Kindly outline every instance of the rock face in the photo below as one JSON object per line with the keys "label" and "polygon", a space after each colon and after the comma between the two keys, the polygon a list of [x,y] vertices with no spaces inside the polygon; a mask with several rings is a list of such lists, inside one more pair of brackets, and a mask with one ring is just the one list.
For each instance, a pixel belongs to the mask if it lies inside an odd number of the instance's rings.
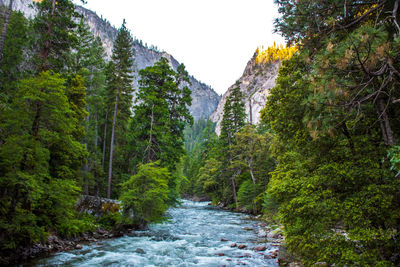
{"label": "rock face", "polygon": [[260,122],[260,111],[264,108],[269,92],[269,90],[275,86],[275,82],[280,65],[280,61],[267,64],[260,64],[256,63],[256,52],[249,62],[248,62],[243,74],[239,80],[235,84],[228,88],[227,92],[222,97],[215,112],[209,117],[212,121],[217,123],[216,130],[217,134],[220,134],[221,130],[221,124],[224,106],[227,98],[230,94],[232,89],[239,86],[244,96],[245,107],[247,116],[247,121],[256,124]]}
{"label": "rock face", "polygon": [[110,199],[103,198],[92,196],[87,195],[83,195],[78,201],[75,206],[77,211],[81,213],[85,213],[90,214],[97,217],[101,217],[110,212],[120,212],[121,210],[121,204],[119,201]]}
{"label": "rock face", "polygon": [[[192,92],[192,105],[189,109],[191,114],[195,120],[202,118],[208,118],[215,110],[221,97],[210,87],[190,76],[191,85],[188,86]],[[117,29],[112,26],[109,22],[104,19],[99,17],[96,13],[83,7],[77,6],[77,11],[84,16],[93,34],[100,37],[103,43],[103,44],[108,60],[111,56],[113,45],[113,40],[115,40],[117,33]],[[134,81],[133,86],[137,90],[139,78],[138,71],[146,67],[151,66],[162,57],[166,57],[169,61],[171,66],[176,70],[180,63],[169,54],[165,52],[161,52],[146,47],[141,44],[143,43],[135,39],[134,46],[135,61],[134,76]],[[33,0],[14,0],[13,9],[18,10],[25,14],[26,17],[31,18],[35,16],[36,12],[32,6]],[[0,0],[0,4],[7,5],[8,7],[9,0]]]}

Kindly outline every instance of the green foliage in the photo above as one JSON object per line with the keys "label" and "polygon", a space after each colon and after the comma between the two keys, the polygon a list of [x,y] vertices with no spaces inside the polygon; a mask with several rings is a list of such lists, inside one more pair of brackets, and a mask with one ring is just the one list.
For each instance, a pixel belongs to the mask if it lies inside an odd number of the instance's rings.
{"label": "green foliage", "polygon": [[139,72],[141,76],[140,87],[135,101],[137,104],[134,108],[135,115],[131,123],[132,139],[135,143],[136,157],[137,163],[143,162],[144,163],[160,160],[162,165],[168,167],[173,172],[176,168],[176,164],[184,154],[183,132],[185,123],[192,123],[192,118],[187,108],[191,103],[190,91],[187,86],[184,86],[188,79],[186,72],[183,65],[179,67],[177,73],[170,67],[166,58],[161,58],[155,65],[144,69]]}
{"label": "green foliage", "polygon": [[233,88],[230,94],[227,98],[224,107],[223,118],[221,124],[221,141],[226,145],[230,146],[235,141],[233,141],[235,133],[241,130],[245,124],[245,116],[246,118],[243,96],[239,86]]}
{"label": "green foliage", "polygon": [[263,191],[261,187],[257,184],[255,184],[250,180],[245,180],[243,183],[242,182],[238,191],[238,200],[239,206],[244,208],[248,211],[252,211],[254,213],[258,213],[256,212],[260,210],[260,202],[256,203],[257,196],[259,196]]}
{"label": "green foliage", "polygon": [[[392,255],[399,249],[397,228],[400,215],[397,211],[400,204],[396,196],[400,190],[400,183],[390,171],[389,161],[383,159],[387,150],[381,139],[379,125],[374,124],[376,113],[373,105],[365,104],[361,122],[356,116],[349,116],[348,110],[336,108],[314,98],[318,93],[321,97],[323,92],[313,89],[322,83],[331,84],[331,80],[326,81],[321,75],[318,81],[313,79],[314,71],[307,64],[307,53],[305,52],[283,63],[276,85],[270,92],[266,106],[262,113],[264,122],[270,125],[274,135],[273,144],[273,151],[277,158],[278,165],[272,173],[268,187],[264,207],[274,209],[275,203],[279,203],[279,218],[285,229],[285,241],[291,251],[300,256],[306,266],[323,261],[329,264],[370,266],[375,265],[396,265],[397,260]],[[323,59],[316,57],[316,64],[323,64]],[[392,126],[397,127],[397,120],[391,120]],[[319,119],[311,119],[310,113]],[[331,96],[326,92],[326,100]]]}
{"label": "green foliage", "polygon": [[208,154],[216,144],[217,140],[217,136],[215,132],[215,123],[213,123],[209,120],[201,120],[194,121],[194,125],[185,127],[184,135],[186,154],[183,160],[183,175],[188,178],[183,182],[182,193],[193,195],[204,195],[202,187],[199,183],[199,172],[201,167],[204,166],[205,160]]}
{"label": "green foliage", "polygon": [[98,223],[99,224],[106,229],[110,230],[114,228],[117,225],[123,222],[122,214],[118,211],[114,212],[109,212],[99,218]]}
{"label": "green foliage", "polygon": [[[106,115],[110,119],[104,123],[110,125],[109,142],[110,146],[108,158],[109,158],[108,167],[108,178],[107,197],[118,196],[118,185],[127,179],[129,168],[129,156],[128,152],[124,147],[128,145],[129,136],[127,132],[131,114],[133,87],[132,88],[133,76],[132,72],[134,60],[133,56],[133,40],[124,20],[122,26],[120,27],[113,47],[112,60],[108,65],[106,69],[106,79],[107,83],[106,92]],[[107,143],[107,138],[102,141]],[[114,165],[119,167],[113,169]],[[103,151],[103,157],[105,156]]]}
{"label": "green foliage", "polygon": [[[20,66],[24,59],[23,49],[26,48],[27,39],[27,21],[21,12],[11,12],[7,29],[6,39],[5,40],[2,60],[0,68],[0,112],[4,112],[11,102],[16,92],[17,81],[25,74],[20,70]],[[3,28],[2,16],[0,19],[0,28]]]}
{"label": "green foliage", "polygon": [[126,219],[130,219],[131,211],[133,214],[133,224],[142,225],[150,222],[154,222],[163,220],[163,215],[167,208],[168,194],[169,192],[168,187],[168,183],[171,178],[171,174],[168,169],[164,167],[160,167],[159,162],[151,162],[143,165],[139,165],[137,174],[131,176],[129,180],[122,185],[123,191],[120,198],[123,204],[123,212]]}
{"label": "green foliage", "polygon": [[32,51],[37,51],[33,62],[38,72],[45,71],[50,69],[56,72],[62,72],[65,68],[65,64],[69,62],[70,49],[74,46],[77,40],[76,35],[72,33],[78,25],[73,21],[80,16],[76,13],[74,4],[69,0],[59,0],[53,7],[53,1],[48,0],[45,0],[35,3],[38,13],[33,20],[32,26],[34,34],[34,39],[32,45]]}
{"label": "green foliage", "polygon": [[393,146],[388,152],[387,157],[388,157],[391,164],[390,170],[396,171],[397,172],[396,177],[399,177],[400,173],[400,146]]}
{"label": "green foliage", "polygon": [[74,204],[79,195],[80,188],[76,185],[79,180],[79,171],[86,155],[84,148],[79,142],[74,139],[74,133],[79,126],[77,110],[72,105],[67,96],[66,80],[59,75],[51,72],[42,72],[36,77],[20,81],[19,87],[11,107],[13,112],[0,115],[1,127],[4,131],[1,136],[3,143],[0,149],[0,160],[1,186],[4,190],[1,196],[1,242],[4,248],[16,247],[38,241],[44,238],[47,231],[54,231],[63,234],[77,233],[75,230],[68,230],[68,226],[75,218]]}

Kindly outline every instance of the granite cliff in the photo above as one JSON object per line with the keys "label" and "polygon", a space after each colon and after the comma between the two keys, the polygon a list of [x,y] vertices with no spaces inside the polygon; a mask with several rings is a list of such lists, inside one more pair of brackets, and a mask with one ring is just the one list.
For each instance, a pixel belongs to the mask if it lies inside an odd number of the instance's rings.
{"label": "granite cliff", "polygon": [[216,130],[217,134],[220,134],[224,106],[227,98],[230,94],[232,89],[239,86],[244,96],[245,108],[247,116],[247,122],[251,122],[252,124],[256,124],[260,122],[260,111],[264,108],[269,92],[269,90],[275,86],[275,81],[277,76],[281,61],[279,60],[265,63],[261,63],[257,61],[258,52],[257,51],[247,64],[243,74],[237,82],[228,88],[228,89],[222,97],[215,112],[209,117],[212,121],[217,123]]}
{"label": "granite cliff", "polygon": [[[215,111],[221,97],[209,86],[197,80],[192,76],[190,76],[191,85],[188,86],[192,92],[192,105],[189,109],[194,119],[207,118]],[[76,11],[83,15],[89,26],[93,34],[101,38],[106,53],[106,57],[110,58],[113,46],[113,41],[116,37],[117,33],[117,29],[111,25],[108,21],[100,17],[94,12],[78,5]],[[135,40],[134,44],[135,64],[134,75],[135,73],[134,88],[137,88],[139,79],[138,72],[139,70],[152,65],[162,57],[166,57],[169,61],[171,66],[176,70],[176,69],[180,63],[171,55],[165,52],[161,52],[155,49],[143,45],[141,41]],[[36,12],[32,5],[33,0],[14,0],[13,9],[20,11],[28,18],[32,18],[35,16]],[[9,1],[7,0],[0,0],[3,5],[8,5]]]}

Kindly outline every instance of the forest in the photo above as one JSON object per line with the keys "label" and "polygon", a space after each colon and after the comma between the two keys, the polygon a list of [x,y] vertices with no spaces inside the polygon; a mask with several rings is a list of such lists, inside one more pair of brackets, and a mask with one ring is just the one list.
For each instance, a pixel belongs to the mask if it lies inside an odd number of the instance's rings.
{"label": "forest", "polygon": [[[135,41],[123,21],[115,40],[111,58],[107,58],[100,38],[91,33],[89,27],[70,0],[45,0],[34,3],[38,13],[32,20],[6,6],[1,6],[0,67],[0,243],[1,254],[45,240],[50,233],[63,237],[78,236],[101,227],[113,228],[117,225],[129,225],[140,229],[153,222],[163,222],[168,208],[179,204],[181,194],[210,198],[214,205],[252,214],[260,214],[264,220],[281,225],[285,238],[284,246],[306,267],[322,261],[329,266],[400,266],[400,29],[398,16],[400,0],[275,0],[281,16],[275,21],[275,30],[286,39],[287,46],[273,46],[255,53],[256,63],[261,69],[276,61],[281,65],[275,87],[270,90],[259,125],[253,125],[247,121],[244,98],[239,85],[232,89],[224,105],[220,136],[215,133],[215,124],[206,118],[194,121],[188,109],[192,101],[188,74],[183,63],[175,71],[164,57],[151,66],[134,73],[135,56],[132,48]],[[74,206],[82,194],[121,200],[122,211],[111,211],[102,219],[76,211]],[[138,88],[132,86],[134,74],[140,78]]]}

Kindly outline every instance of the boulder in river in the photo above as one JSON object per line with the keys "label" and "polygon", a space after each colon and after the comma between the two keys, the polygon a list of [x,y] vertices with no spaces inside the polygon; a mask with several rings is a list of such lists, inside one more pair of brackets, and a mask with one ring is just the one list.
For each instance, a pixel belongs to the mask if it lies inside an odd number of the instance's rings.
{"label": "boulder in river", "polygon": [[221,238],[222,243],[223,242],[227,242],[228,240],[229,239]]}
{"label": "boulder in river", "polygon": [[282,230],[279,228],[277,228],[268,233],[267,237],[270,238],[275,238],[273,239],[279,238],[282,234]]}
{"label": "boulder in river", "polygon": [[233,243],[229,246],[232,248],[237,246],[237,244],[235,243]]}
{"label": "boulder in river", "polygon": [[265,251],[267,249],[266,246],[258,246],[253,249],[256,251]]}
{"label": "boulder in river", "polygon": [[239,245],[238,248],[240,249],[244,249],[248,246],[243,244],[241,245]]}
{"label": "boulder in river", "polygon": [[143,249],[139,248],[138,247],[135,251],[136,253],[141,254],[146,254],[146,253]]}

